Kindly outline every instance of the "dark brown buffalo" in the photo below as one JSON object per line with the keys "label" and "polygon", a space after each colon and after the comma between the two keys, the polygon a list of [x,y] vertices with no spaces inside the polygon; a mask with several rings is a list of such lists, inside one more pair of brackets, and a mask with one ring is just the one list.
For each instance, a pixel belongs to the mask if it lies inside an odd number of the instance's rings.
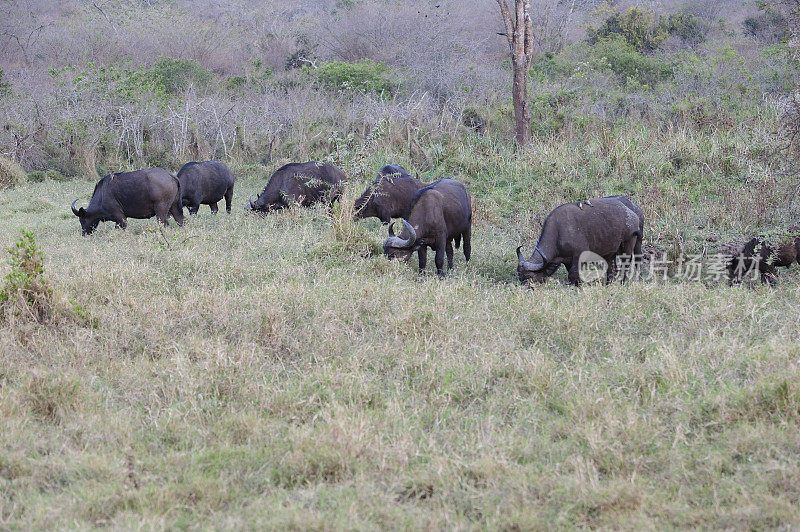
{"label": "dark brown buffalo", "polygon": [[324,202],[330,206],[341,194],[341,184],[346,178],[345,172],[330,163],[312,161],[304,163],[289,163],[276,170],[270,178],[264,190],[254,202],[251,195],[248,209],[264,212],[286,208],[295,202],[303,206],[309,206],[318,202]]}
{"label": "dark brown buffalo", "polygon": [[792,226],[788,230],[770,237],[759,237],[753,238],[744,245],[740,254],[732,259],[728,265],[729,282],[732,284],[741,281],[746,273],[752,271],[758,271],[762,283],[768,282],[771,286],[777,282],[775,270],[778,266],[788,268],[795,262],[800,263],[800,226]]}
{"label": "dark brown buffalo", "polygon": [[217,203],[224,198],[226,203],[226,210],[230,215],[234,186],[234,177],[232,172],[224,163],[215,161],[207,161],[203,162],[188,162],[179,170],[177,177],[181,185],[182,206],[187,207],[190,214],[197,214],[201,204],[208,205],[215,215],[218,211]]}
{"label": "dark brown buffalo", "polygon": [[564,264],[568,270],[568,279],[571,284],[580,284],[579,268],[581,253],[592,252],[606,261],[609,281],[614,274],[617,254],[641,255],[641,246],[644,223],[644,216],[641,208],[624,196],[613,196],[565,204],[555,208],[545,219],[539,239],[529,260],[523,259],[520,245],[517,249],[519,279],[522,283],[542,282]]}
{"label": "dark brown buffalo", "polygon": [[181,203],[180,184],[177,178],[162,168],[146,169],[107,175],[96,184],[90,203],[86,208],[75,209],[76,199],[72,204],[72,211],[80,220],[83,234],[87,235],[92,233],[101,221],[113,221],[118,226],[124,229],[127,225],[127,218],[144,219],[156,216],[164,225],[168,225],[168,215],[172,215],[178,225],[183,225],[184,219]]}
{"label": "dark brown buffalo", "polygon": [[389,229],[389,237],[383,245],[384,254],[389,258],[398,258],[407,260],[415,250],[418,254],[420,272],[424,271],[427,261],[427,247],[435,250],[435,263],[438,276],[443,276],[444,255],[447,254],[448,270],[453,268],[453,240],[457,249],[463,236],[463,253],[468,262],[471,254],[471,222],[472,218],[471,199],[463,184],[451,179],[441,179],[421,189],[414,195],[408,219],[403,219],[404,229],[400,236],[395,236],[392,225]]}
{"label": "dark brown buffalo", "polygon": [[420,180],[412,176],[401,165],[385,165],[375,180],[354,203],[354,218],[361,218],[377,217],[382,223],[387,224],[394,218],[404,218],[408,217],[414,195],[425,186]]}

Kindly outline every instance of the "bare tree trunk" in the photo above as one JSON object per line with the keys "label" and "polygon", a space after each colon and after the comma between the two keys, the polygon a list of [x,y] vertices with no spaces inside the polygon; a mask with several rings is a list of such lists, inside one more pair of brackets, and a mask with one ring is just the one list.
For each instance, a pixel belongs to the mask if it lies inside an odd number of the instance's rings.
{"label": "bare tree trunk", "polygon": [[513,88],[512,93],[516,126],[516,137],[518,145],[523,147],[529,144],[531,140],[530,112],[527,91],[527,82],[533,51],[533,31],[529,0],[515,0],[515,17],[513,21],[506,0],[497,0],[505,26],[506,32],[500,35],[505,35],[509,43],[513,75]]}
{"label": "bare tree trunk", "polygon": [[515,116],[516,133],[517,143],[521,146],[525,146],[529,144],[531,140],[531,131],[529,102],[527,96],[527,87],[528,65],[514,61],[513,66],[513,87],[512,91]]}

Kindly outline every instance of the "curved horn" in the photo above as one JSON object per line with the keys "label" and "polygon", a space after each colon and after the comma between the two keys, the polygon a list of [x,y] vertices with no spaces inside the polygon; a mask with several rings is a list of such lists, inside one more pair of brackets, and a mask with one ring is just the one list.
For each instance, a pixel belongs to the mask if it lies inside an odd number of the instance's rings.
{"label": "curved horn", "polygon": [[408,240],[408,246],[409,246],[415,242],[417,237],[416,231],[412,225],[404,219],[402,219],[402,221],[405,226],[408,230],[410,234],[410,236]]}
{"label": "curved horn", "polygon": [[[255,207],[252,199],[253,195],[252,193],[249,197],[249,204],[251,209],[255,209]],[[257,198],[258,200],[258,197]]]}
{"label": "curved horn", "polygon": [[518,268],[519,270],[530,271],[536,272],[542,269],[545,265],[544,261],[537,262],[533,262],[533,260],[525,260],[521,252],[522,245],[517,248]]}
{"label": "curved horn", "polygon": [[389,229],[389,237],[385,243],[385,247],[390,247],[403,249],[404,248],[410,248],[416,240],[416,232],[412,225],[403,218],[402,222],[409,232],[410,236],[406,239],[394,235],[393,224],[390,224]]}
{"label": "curved horn", "polygon": [[71,207],[72,211],[75,216],[80,216],[79,212],[75,207],[75,203],[79,200],[77,199],[76,199],[72,202]]}

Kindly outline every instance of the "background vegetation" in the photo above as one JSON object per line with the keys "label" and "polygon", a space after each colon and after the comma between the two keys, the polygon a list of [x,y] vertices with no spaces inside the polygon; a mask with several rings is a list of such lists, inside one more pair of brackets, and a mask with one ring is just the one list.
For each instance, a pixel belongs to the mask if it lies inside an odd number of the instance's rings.
{"label": "background vegetation", "polygon": [[[514,149],[507,52],[494,2],[277,1],[241,3],[155,1],[42,2],[15,0],[0,5],[0,245],[11,249],[0,296],[0,527],[344,527],[678,527],[765,528],[800,526],[800,353],[796,347],[798,275],[782,271],[778,288],[729,289],[724,283],[646,282],[566,290],[563,274],[532,292],[516,283],[514,247],[536,239],[544,215],[563,201],[626,192],[645,209],[647,252],[712,254],[724,242],[795,222],[800,214],[796,169],[797,73],[787,10],[736,2],[538,3],[537,57],[530,72],[534,141],[523,153]],[[349,223],[347,205],[383,163],[400,163],[427,181],[448,175],[467,182],[475,204],[473,259],[442,282],[374,254],[386,231],[376,221]],[[180,229],[139,220],[123,232],[106,225],[85,239],[68,207],[73,198],[88,199],[95,180],[109,172],[158,165],[176,171],[186,160],[224,159],[237,174],[234,214],[211,217],[206,209]],[[344,167],[352,181],[345,204],[331,215],[311,208],[262,217],[244,215],[245,200],[284,161],[326,159]]]}

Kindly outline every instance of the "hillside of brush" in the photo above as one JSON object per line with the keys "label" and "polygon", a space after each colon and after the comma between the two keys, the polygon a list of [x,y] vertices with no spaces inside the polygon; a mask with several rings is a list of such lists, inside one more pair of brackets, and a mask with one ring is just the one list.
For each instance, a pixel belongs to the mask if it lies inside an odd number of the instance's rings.
{"label": "hillside of brush", "polygon": [[[731,288],[722,279],[652,281],[567,287],[563,269],[541,286],[525,288],[516,280],[516,245],[531,250],[547,213],[562,202],[625,193],[645,209],[645,250],[664,255],[674,274],[683,255],[712,256],[724,243],[795,224],[800,217],[794,136],[798,66],[786,37],[787,12],[734,1],[600,6],[588,2],[540,3],[536,59],[530,73],[534,139],[524,150],[514,146],[510,68],[494,2],[251,2],[115,1],[44,3],[15,0],[0,6],[3,35],[14,35],[0,53],[0,250],[7,258],[0,271],[0,528],[229,528],[310,529],[790,528],[800,526],[800,315],[800,267],[780,271],[776,288],[750,282]],[[448,176],[466,182],[474,207],[472,260],[456,252],[455,268],[444,278],[380,256],[387,229],[376,220],[351,221],[352,201],[387,163],[401,164],[426,182]],[[85,206],[100,175],[158,165],[175,172],[186,160],[224,160],[237,175],[233,213],[212,215],[206,206],[183,227],[133,219],[125,232],[106,222],[86,238],[68,205],[76,198]],[[337,163],[350,177],[343,201],[331,210],[294,208],[260,217],[243,210],[248,198],[285,162],[314,159]]]}

